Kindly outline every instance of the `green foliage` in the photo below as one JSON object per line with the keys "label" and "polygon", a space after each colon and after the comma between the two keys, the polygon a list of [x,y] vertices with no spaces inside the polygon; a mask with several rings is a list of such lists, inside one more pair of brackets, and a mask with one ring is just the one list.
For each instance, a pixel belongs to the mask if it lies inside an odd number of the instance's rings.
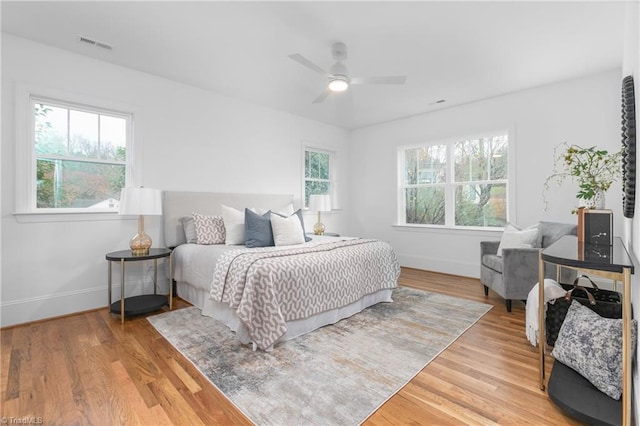
{"label": "green foliage", "polygon": [[36,198],[37,208],[84,208],[112,198],[119,199],[120,190],[125,186],[125,165],[116,163],[126,161],[126,148],[107,142],[92,141],[77,135],[68,136],[55,131],[47,116],[52,110],[41,104],[37,104],[34,111],[35,125],[36,179],[37,177]]}
{"label": "green foliage", "polygon": [[305,201],[304,205],[308,207],[310,195],[315,194],[327,195],[330,194],[330,155],[326,153],[314,151],[305,151]]}
{"label": "green foliage", "polygon": [[570,178],[578,183],[578,191],[575,197],[587,201],[590,206],[598,194],[606,192],[611,186],[613,182],[621,178],[622,174],[622,149],[617,152],[611,154],[606,150],[598,149],[594,146],[586,148],[576,145],[569,145],[565,141],[554,148],[554,167],[552,175],[546,178],[543,187],[543,198],[546,210],[548,204],[545,195],[550,188],[551,182],[556,182],[558,186],[562,185],[566,178]]}
{"label": "green foliage", "polygon": [[425,188],[407,188],[405,192],[406,223],[411,224],[426,224],[445,225],[445,210],[444,187],[427,187]]}
{"label": "green foliage", "polygon": [[448,167],[447,162],[447,149],[453,149],[451,156],[454,163],[452,183],[456,185],[454,213],[456,226],[503,226],[506,222],[506,185],[496,181],[507,180],[508,143],[507,135],[461,141],[447,145],[435,145],[424,147],[407,149],[404,153],[405,161],[405,223],[445,225],[446,200],[445,193]]}

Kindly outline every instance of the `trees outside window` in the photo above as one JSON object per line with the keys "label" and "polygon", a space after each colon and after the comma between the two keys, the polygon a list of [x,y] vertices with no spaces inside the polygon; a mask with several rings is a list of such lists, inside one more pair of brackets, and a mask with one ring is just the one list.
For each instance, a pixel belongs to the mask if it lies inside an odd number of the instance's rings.
{"label": "trees outside window", "polygon": [[331,195],[332,187],[332,169],[332,153],[318,150],[310,149],[305,149],[304,166],[304,206],[308,208],[310,195],[314,194]]}
{"label": "trees outside window", "polygon": [[399,198],[399,224],[413,224],[479,227],[502,227],[507,223],[508,201],[508,136],[506,132],[492,136],[464,139],[446,143],[403,148],[398,151],[399,163],[402,168],[400,187],[402,192]]}
{"label": "trees outside window", "polygon": [[126,185],[127,151],[131,121],[131,115],[34,97],[31,100],[33,116],[33,160],[35,164],[34,184],[35,188],[35,209],[117,209],[121,190]]}

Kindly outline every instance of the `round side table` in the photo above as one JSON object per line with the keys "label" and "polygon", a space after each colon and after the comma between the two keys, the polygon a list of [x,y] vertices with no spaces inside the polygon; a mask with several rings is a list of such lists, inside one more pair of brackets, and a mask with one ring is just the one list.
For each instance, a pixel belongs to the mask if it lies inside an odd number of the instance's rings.
{"label": "round side table", "polygon": [[[151,248],[148,255],[133,255],[131,250],[124,250],[113,252],[106,254],[106,259],[108,262],[108,307],[110,313],[120,314],[122,323],[124,323],[124,317],[129,316],[138,315],[154,311],[168,304],[170,310],[172,309],[173,287],[172,283],[173,275],[173,263],[172,250],[165,248]],[[125,298],[125,263],[144,260],[154,260],[154,294],[139,295]],[[157,294],[157,279],[158,259],[169,257],[169,295],[161,295]],[[112,262],[119,262],[121,274],[121,299],[112,303]]]}

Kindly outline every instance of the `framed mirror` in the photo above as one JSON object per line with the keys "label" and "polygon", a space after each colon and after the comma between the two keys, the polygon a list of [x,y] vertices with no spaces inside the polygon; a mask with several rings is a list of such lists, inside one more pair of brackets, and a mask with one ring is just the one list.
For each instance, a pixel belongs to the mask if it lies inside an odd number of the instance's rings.
{"label": "framed mirror", "polygon": [[622,134],[623,156],[622,168],[623,176],[623,215],[628,218],[633,218],[634,214],[636,181],[636,127],[634,86],[633,77],[630,75],[625,77],[622,82]]}

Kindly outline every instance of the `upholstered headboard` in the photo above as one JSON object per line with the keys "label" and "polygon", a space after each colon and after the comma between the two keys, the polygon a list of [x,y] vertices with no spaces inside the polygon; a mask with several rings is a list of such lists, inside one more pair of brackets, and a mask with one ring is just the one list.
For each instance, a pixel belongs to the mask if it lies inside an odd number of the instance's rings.
{"label": "upholstered headboard", "polygon": [[173,247],[185,243],[186,239],[180,219],[195,212],[208,215],[221,215],[221,204],[241,210],[248,208],[280,209],[293,202],[293,196],[289,194],[250,194],[228,193],[189,192],[179,191],[163,191],[163,224],[165,247]]}

